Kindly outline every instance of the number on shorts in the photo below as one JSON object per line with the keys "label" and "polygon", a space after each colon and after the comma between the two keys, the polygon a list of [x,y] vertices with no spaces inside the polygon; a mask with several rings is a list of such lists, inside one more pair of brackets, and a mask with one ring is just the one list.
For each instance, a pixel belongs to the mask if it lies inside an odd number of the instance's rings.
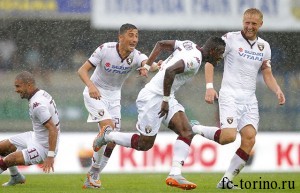
{"label": "number on shorts", "polygon": [[31,160],[36,158],[40,156],[39,155],[38,151],[34,148],[30,149],[27,150],[29,157]]}

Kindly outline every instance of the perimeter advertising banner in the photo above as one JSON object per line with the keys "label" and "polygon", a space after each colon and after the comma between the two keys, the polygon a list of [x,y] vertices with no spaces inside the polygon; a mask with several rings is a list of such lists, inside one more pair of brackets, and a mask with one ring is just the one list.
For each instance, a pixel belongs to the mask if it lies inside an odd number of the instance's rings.
{"label": "perimeter advertising banner", "polygon": [[[256,140],[256,145],[246,166],[243,172],[300,172],[300,133],[259,133]],[[178,136],[173,133],[159,133],[156,139],[154,147],[150,150],[146,152],[142,152],[131,149],[118,146],[117,145],[104,171],[108,173],[128,173],[153,172],[168,173],[170,169],[172,159],[173,147],[175,141]],[[207,140],[200,136],[196,136],[192,142],[189,156],[184,165],[183,172],[224,172],[229,165],[231,159],[240,143],[240,138],[238,137],[235,143],[222,146],[211,141]],[[59,148],[59,152],[55,161],[55,173],[85,173],[91,165],[91,158],[93,154],[92,145],[93,140],[97,133],[62,133]],[[19,167],[22,172],[27,173],[42,173],[42,169],[38,166],[34,166]],[[5,139],[15,133],[0,133],[0,140]],[[6,170],[5,174],[9,174]]]}
{"label": "perimeter advertising banner", "polygon": [[99,29],[118,29],[124,23],[132,23],[143,29],[168,29],[187,30],[191,29],[198,30],[232,30],[241,29],[242,21],[242,14],[247,8],[254,7],[259,8],[264,14],[264,25],[262,29],[267,31],[271,30],[276,31],[291,31],[300,30],[300,0],[92,0],[92,14],[91,18],[92,26]]}
{"label": "perimeter advertising banner", "polygon": [[0,17],[5,18],[46,18],[50,19],[53,18],[85,18],[90,16],[90,4],[91,4],[90,0],[0,0]]}

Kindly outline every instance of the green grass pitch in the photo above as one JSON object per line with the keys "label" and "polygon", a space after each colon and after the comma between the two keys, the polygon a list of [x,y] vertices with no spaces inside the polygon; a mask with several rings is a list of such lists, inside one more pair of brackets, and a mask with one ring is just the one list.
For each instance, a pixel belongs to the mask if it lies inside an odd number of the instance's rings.
{"label": "green grass pitch", "polygon": [[[52,174],[26,175],[26,184],[18,185],[11,187],[0,187],[0,192],[11,193],[72,193],[98,192],[111,193],[168,193],[181,192],[186,191],[177,188],[173,188],[165,185],[165,179],[167,175],[162,173],[156,174],[151,173],[133,174],[108,174],[104,173],[101,177],[102,183],[102,187],[99,189],[81,189],[82,185],[85,178],[85,174]],[[250,189],[232,190],[221,190],[215,188],[216,184],[222,176],[222,173],[187,173],[183,175],[189,180],[197,184],[199,187],[189,192],[217,193],[233,191],[235,192],[252,193],[300,193],[300,173],[242,173],[237,177],[235,178],[234,183],[240,187],[240,181],[243,180],[245,184],[243,185],[248,187],[251,185]],[[277,183],[277,188],[275,189],[269,188],[264,190],[262,186],[263,182],[271,184],[271,182],[274,188]],[[0,182],[1,184],[5,182],[9,179],[9,175],[0,175]],[[254,189],[254,181],[256,181],[256,189]],[[261,188],[259,188],[259,183],[261,184]]]}

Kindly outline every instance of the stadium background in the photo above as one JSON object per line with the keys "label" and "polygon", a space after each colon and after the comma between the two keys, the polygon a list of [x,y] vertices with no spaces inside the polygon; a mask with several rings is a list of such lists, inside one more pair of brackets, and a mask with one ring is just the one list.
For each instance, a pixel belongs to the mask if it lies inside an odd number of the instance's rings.
{"label": "stadium background", "polygon": [[[288,4],[290,14],[287,20],[274,19],[272,23],[265,22],[267,27],[263,27],[259,35],[270,43],[272,50],[272,60],[273,72],[286,95],[287,103],[283,106],[278,106],[276,96],[266,88],[260,75],[257,81],[257,94],[261,118],[259,130],[263,132],[290,132],[297,134],[300,128],[300,65],[300,48],[300,1],[268,0],[247,1],[189,0],[182,4],[183,1],[170,0],[166,1],[158,0],[149,1],[135,0],[126,0],[122,1],[112,0],[91,1],[87,0],[31,0],[0,0],[0,44],[1,56],[10,47],[6,45],[15,46],[9,59],[2,57],[0,65],[0,133],[27,131],[31,129],[31,124],[28,114],[27,103],[14,92],[14,79],[16,74],[22,70],[30,68],[25,55],[34,47],[38,47],[40,55],[40,64],[49,76],[48,80],[44,73],[36,73],[39,87],[48,91],[55,99],[60,112],[62,129],[63,133],[84,132],[91,132],[96,133],[96,125],[86,123],[87,113],[84,107],[82,96],[84,85],[76,74],[78,68],[100,44],[110,41],[117,41],[118,29],[127,13],[131,19],[127,22],[135,24],[140,28],[139,42],[137,49],[149,55],[156,42],[163,39],[188,39],[201,44],[211,35],[222,36],[226,31],[241,30],[241,14],[244,8],[254,6],[260,8],[265,14],[265,18],[280,16],[280,6],[283,2]],[[210,12],[198,13],[198,16],[205,15],[212,18],[220,12],[227,12],[220,3],[225,4],[232,4],[238,8],[237,15],[237,21],[230,30],[218,25],[221,21],[216,21],[216,25],[186,27],[177,23],[173,20],[166,19],[166,27],[162,27],[161,22],[157,20],[157,28],[153,25],[140,24],[136,16],[140,14],[141,18],[148,19],[142,12],[142,8],[131,5],[159,7],[155,7],[161,11],[157,13],[152,10],[151,14],[165,17],[164,11],[171,15],[168,5],[184,6],[186,2],[201,5],[204,10],[210,10]],[[186,85],[182,87],[177,96],[178,100],[183,104],[190,119],[198,119],[201,123],[209,125],[218,125],[217,103],[213,105],[209,105],[204,102],[205,89],[203,68],[202,67],[196,78]],[[146,79],[133,76],[126,81],[122,94],[122,129],[126,131],[134,131],[136,116],[135,99],[139,91],[150,78]],[[108,13],[97,11],[97,7],[105,6],[114,10],[109,6],[114,6],[120,9],[121,14],[113,17]],[[221,65],[216,68],[215,87],[219,88],[223,69]],[[164,53],[159,57],[163,59],[169,53]],[[135,13],[131,15],[125,11],[127,9]],[[105,26],[105,22],[110,22],[110,18],[112,25]],[[294,23],[289,23],[290,17],[294,18]],[[163,125],[160,131],[168,131]],[[198,23],[197,20],[188,22]],[[103,23],[97,24],[98,20]]]}

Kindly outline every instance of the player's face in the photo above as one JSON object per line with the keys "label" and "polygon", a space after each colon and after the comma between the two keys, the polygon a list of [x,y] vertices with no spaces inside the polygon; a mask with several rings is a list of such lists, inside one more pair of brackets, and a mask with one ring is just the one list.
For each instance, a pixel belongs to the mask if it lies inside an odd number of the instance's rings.
{"label": "player's face", "polygon": [[15,92],[19,93],[20,96],[23,100],[24,98],[28,99],[30,95],[29,96],[28,89],[29,85],[20,80],[16,79],[18,80],[15,80]]}
{"label": "player's face", "polygon": [[255,40],[257,37],[257,33],[260,27],[262,26],[263,22],[259,15],[257,14],[245,14],[243,18],[243,31],[247,39],[251,40]]}
{"label": "player's face", "polygon": [[131,52],[136,48],[138,41],[138,30],[136,29],[130,29],[125,32],[125,33],[120,35],[119,37],[119,41],[122,48],[127,52]]}

